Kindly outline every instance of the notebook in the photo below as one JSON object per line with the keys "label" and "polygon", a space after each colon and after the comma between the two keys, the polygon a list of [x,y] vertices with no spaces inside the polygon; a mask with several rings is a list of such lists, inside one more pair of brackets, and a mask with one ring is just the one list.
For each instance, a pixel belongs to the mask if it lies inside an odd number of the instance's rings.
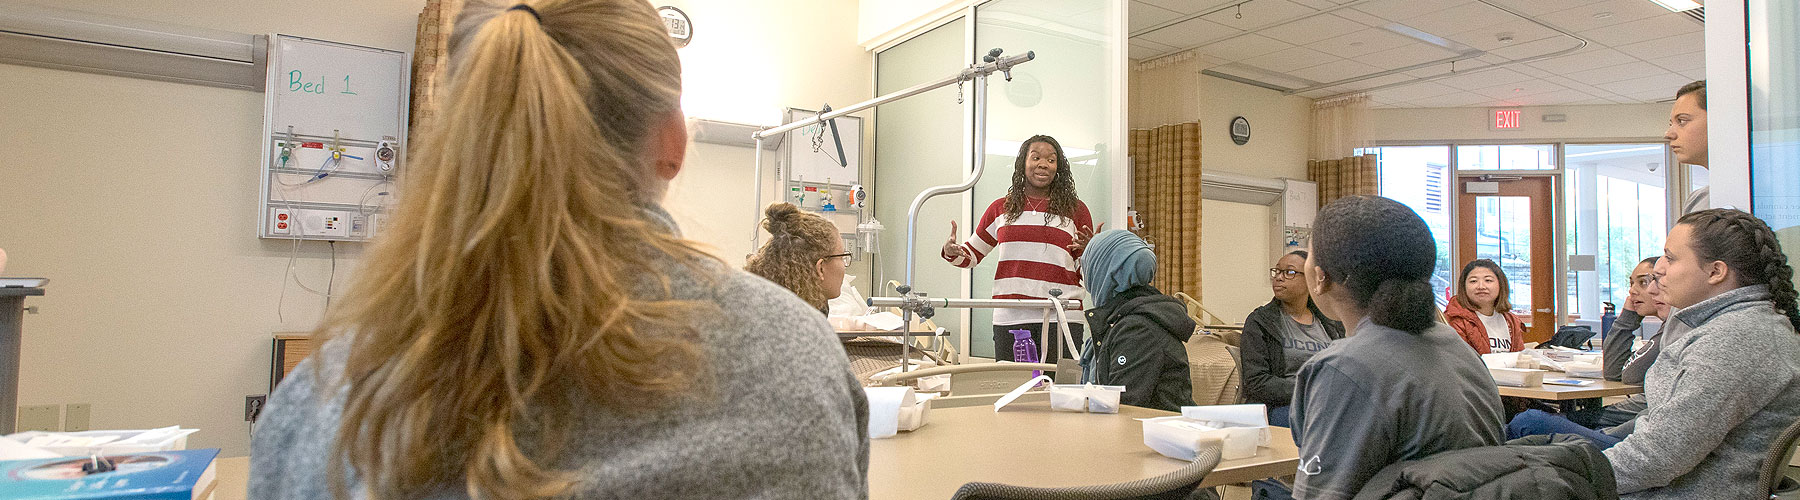
{"label": "notebook", "polygon": [[89,473],[82,468],[93,461],[92,457],[80,456],[0,462],[0,499],[119,499],[192,500],[207,498],[215,484],[216,475],[215,462],[219,448],[104,455],[116,468],[107,472]]}

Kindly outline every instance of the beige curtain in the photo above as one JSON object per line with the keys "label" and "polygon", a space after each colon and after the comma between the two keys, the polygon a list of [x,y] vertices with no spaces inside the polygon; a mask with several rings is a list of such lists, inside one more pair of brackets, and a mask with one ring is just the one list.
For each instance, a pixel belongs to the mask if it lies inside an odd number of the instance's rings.
{"label": "beige curtain", "polygon": [[1379,191],[1377,155],[1372,154],[1357,156],[1351,156],[1335,160],[1308,160],[1308,178],[1318,184],[1318,199],[1320,207],[1338,198],[1354,195],[1378,195]]}
{"label": "beige curtain", "polygon": [[1135,164],[1133,184],[1134,206],[1146,227],[1142,234],[1156,248],[1157,270],[1153,285],[1166,294],[1182,292],[1195,297],[1201,296],[1200,255],[1201,221],[1201,164],[1200,125],[1197,121],[1131,131],[1131,155]]}
{"label": "beige curtain", "polygon": [[1362,94],[1316,101],[1312,106],[1312,136],[1310,142],[1309,158],[1336,158],[1354,153],[1357,148],[1366,147],[1368,142],[1370,97]]}
{"label": "beige curtain", "polygon": [[409,145],[416,144],[433,119],[445,92],[444,81],[449,65],[449,56],[447,44],[455,19],[465,0],[428,0],[419,15],[412,67],[412,83],[410,100]]}

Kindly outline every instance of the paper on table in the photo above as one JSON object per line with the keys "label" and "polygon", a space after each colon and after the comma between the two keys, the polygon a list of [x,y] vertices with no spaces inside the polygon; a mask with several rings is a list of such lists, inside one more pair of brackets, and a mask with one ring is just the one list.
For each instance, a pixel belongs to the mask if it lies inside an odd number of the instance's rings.
{"label": "paper on table", "polygon": [[865,387],[869,408],[869,423],[868,430],[870,438],[883,438],[897,435],[901,409],[911,407],[914,403],[913,390],[909,387]]}
{"label": "paper on table", "polygon": [[11,460],[22,460],[48,458],[55,458],[61,455],[40,448],[32,447],[11,439],[0,437],[0,461]]}
{"label": "paper on table", "polygon": [[993,404],[996,412],[1020,397],[1026,392],[1041,383],[1053,383],[1053,381],[1049,376],[1039,375],[1019,386],[1002,397]]}

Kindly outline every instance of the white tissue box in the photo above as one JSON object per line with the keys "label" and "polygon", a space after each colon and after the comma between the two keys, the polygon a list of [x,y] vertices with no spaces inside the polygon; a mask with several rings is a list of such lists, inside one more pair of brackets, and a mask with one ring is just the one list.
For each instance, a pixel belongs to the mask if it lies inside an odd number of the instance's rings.
{"label": "white tissue box", "polygon": [[1198,452],[1209,440],[1222,441],[1221,460],[1232,460],[1254,457],[1267,427],[1229,426],[1218,427],[1180,416],[1171,416],[1143,420],[1144,444],[1163,455],[1177,459],[1192,461],[1197,459]]}
{"label": "white tissue box", "polygon": [[1571,362],[1563,364],[1566,374],[1572,377],[1595,378],[1603,378],[1602,364],[1598,362]]}
{"label": "white tissue box", "polygon": [[1546,370],[1517,368],[1489,368],[1490,373],[1497,385],[1516,387],[1540,387]]}
{"label": "white tissue box", "polygon": [[139,453],[159,451],[185,450],[187,437],[198,429],[182,429],[176,427],[146,430],[110,430],[67,432],[28,431],[10,435],[5,437],[17,442],[64,456],[90,455],[100,453]]}
{"label": "white tissue box", "polygon": [[1119,399],[1126,386],[1110,386],[1071,384],[1055,384],[1049,388],[1050,405],[1053,410],[1064,411],[1116,414],[1119,410]]}

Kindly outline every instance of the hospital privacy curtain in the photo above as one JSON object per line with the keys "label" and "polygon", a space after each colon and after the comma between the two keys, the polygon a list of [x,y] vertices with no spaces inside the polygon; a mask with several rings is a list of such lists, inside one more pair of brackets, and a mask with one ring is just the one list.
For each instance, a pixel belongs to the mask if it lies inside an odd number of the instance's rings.
{"label": "hospital privacy curtain", "polygon": [[1333,160],[1308,160],[1308,179],[1317,183],[1319,207],[1321,207],[1338,198],[1355,195],[1379,195],[1378,158],[1374,153]]}
{"label": "hospital privacy curtain", "polygon": [[1140,234],[1153,245],[1157,260],[1156,278],[1152,284],[1167,295],[1182,292],[1197,297],[1201,296],[1200,257],[1201,217],[1201,159],[1200,126],[1197,121],[1131,131],[1130,155],[1134,162],[1133,207],[1146,227]]}

